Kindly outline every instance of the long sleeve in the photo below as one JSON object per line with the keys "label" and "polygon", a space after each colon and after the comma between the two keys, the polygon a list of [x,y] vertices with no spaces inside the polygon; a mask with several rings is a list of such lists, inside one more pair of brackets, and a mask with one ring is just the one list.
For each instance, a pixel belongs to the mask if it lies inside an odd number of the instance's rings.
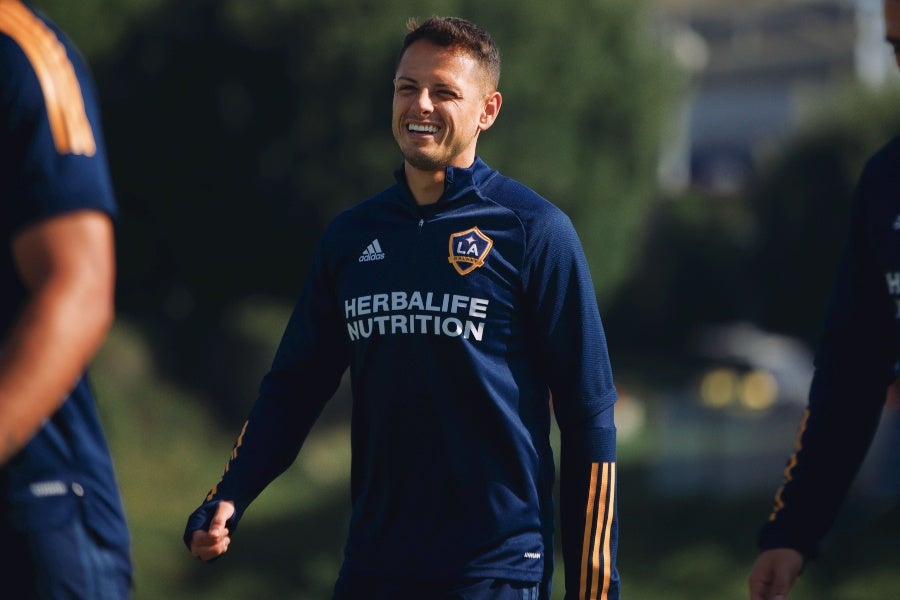
{"label": "long sleeve", "polygon": [[226,498],[236,505],[235,523],[258,494],[293,462],[313,425],[327,401],[332,397],[348,364],[348,352],[343,325],[329,280],[320,245],[309,276],[284,333],[271,368],[262,381],[259,395],[235,444],[220,482],[207,495],[207,505]]}
{"label": "long sleeve", "polygon": [[569,425],[562,433],[562,447],[560,485],[561,532],[565,570],[566,596],[567,600],[614,599],[619,597],[619,578],[616,566],[618,539],[617,493],[617,473],[615,457],[615,428],[613,422],[613,406],[583,422]]}
{"label": "long sleeve", "polygon": [[776,493],[774,511],[759,533],[760,548],[792,547],[807,556],[815,556],[821,540],[833,523],[870,445],[879,421],[888,386],[893,378],[892,369],[896,354],[896,308],[891,298],[891,276],[883,258],[883,242],[892,243],[881,231],[896,235],[891,224],[895,216],[877,204],[884,196],[877,173],[870,166],[861,179],[853,209],[850,235],[826,312],[822,339],[816,358],[816,368],[809,395],[808,406],[798,432],[795,449],[786,466],[783,485]]}
{"label": "long sleeve", "polygon": [[571,224],[566,219],[543,229],[553,239],[537,263],[541,290],[536,302],[538,321],[545,325],[544,360],[547,365],[554,409],[561,433],[560,503],[562,547],[565,569],[566,599],[615,599],[619,597],[619,578],[616,566],[618,539],[618,519],[616,509],[616,434],[613,416],[617,395],[614,385],[607,347],[593,286],[581,245]]}

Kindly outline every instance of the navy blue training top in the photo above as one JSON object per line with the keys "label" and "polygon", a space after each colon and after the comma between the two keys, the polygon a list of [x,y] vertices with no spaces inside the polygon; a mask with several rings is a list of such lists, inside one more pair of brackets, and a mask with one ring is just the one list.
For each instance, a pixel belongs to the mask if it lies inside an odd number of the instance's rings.
{"label": "navy blue training top", "polygon": [[320,411],[349,366],[352,388],[352,516],[342,572],[392,579],[435,580],[462,577],[493,577],[546,582],[552,570],[554,461],[549,440],[552,404],[562,434],[561,513],[567,588],[602,598],[618,598],[616,556],[614,387],[605,338],[585,257],[571,221],[555,206],[477,159],[471,169],[448,168],[445,192],[437,204],[418,208],[399,170],[397,184],[339,215],[326,231],[316,251],[308,278],[223,478],[189,522],[186,533],[203,526],[218,499],[234,500],[238,518],[261,490],[291,464]]}
{"label": "navy blue training top", "polygon": [[[76,49],[60,30],[17,0],[0,0],[0,217],[0,336],[6,337],[28,294],[14,267],[11,251],[13,239],[30,225],[65,212],[84,209],[97,210],[114,217],[116,209],[103,144],[96,97],[89,73]],[[86,379],[81,378],[59,410],[18,454],[0,469],[0,504],[5,525],[24,530],[66,526],[81,512],[89,529],[108,544],[127,552],[129,537],[109,454]]]}
{"label": "navy blue training top", "polygon": [[776,493],[774,510],[759,534],[760,548],[792,547],[807,556],[816,556],[820,541],[832,524],[874,436],[886,397],[887,388],[894,378],[894,364],[900,349],[900,141],[899,137],[892,140],[868,161],[859,180],[852,209],[849,238],[825,315],[822,341],[817,353],[816,368],[810,391],[808,406],[799,431],[796,451],[786,465],[784,485]]}

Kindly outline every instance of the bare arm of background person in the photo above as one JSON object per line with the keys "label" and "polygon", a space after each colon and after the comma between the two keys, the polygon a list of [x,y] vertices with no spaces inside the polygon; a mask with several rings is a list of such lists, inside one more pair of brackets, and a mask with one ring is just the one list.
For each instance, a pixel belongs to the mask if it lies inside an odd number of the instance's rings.
{"label": "bare arm of background person", "polygon": [[208,531],[202,529],[192,532],[190,549],[192,554],[206,561],[216,558],[227,551],[230,540],[230,532],[224,524],[234,515],[235,505],[229,501],[221,501],[218,505],[216,512],[210,524]]}
{"label": "bare arm of background person", "polygon": [[761,552],[754,564],[749,577],[750,600],[786,600],[798,577],[804,561],[803,556],[795,550],[788,548],[778,548]]}
{"label": "bare arm of background person", "polygon": [[86,210],[62,214],[29,226],[15,237],[12,244],[13,261],[30,297],[0,348],[0,466],[20,450],[60,406],[100,346],[114,317],[115,258],[113,226],[109,216],[98,211]]}

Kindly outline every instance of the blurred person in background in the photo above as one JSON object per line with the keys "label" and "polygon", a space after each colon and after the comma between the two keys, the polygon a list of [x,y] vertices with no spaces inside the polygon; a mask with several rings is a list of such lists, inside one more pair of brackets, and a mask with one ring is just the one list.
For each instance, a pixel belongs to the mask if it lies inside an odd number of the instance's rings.
{"label": "blurred person in background", "polygon": [[[891,384],[896,377],[895,362],[900,352],[900,138],[894,138],[869,159],[860,177],[855,194],[848,241],[826,312],[807,408],[799,428],[795,451],[787,463],[783,485],[777,490],[773,512],[759,534],[758,543],[761,551],[749,575],[750,600],[784,600],[792,589],[805,563],[816,555],[821,540],[831,527],[874,437]],[[900,66],[900,0],[884,0],[885,35]]]}
{"label": "blurred person in background", "polygon": [[61,30],[18,0],[0,0],[0,267],[0,522],[4,558],[0,563],[0,597],[20,599],[50,599],[119,600],[130,596],[131,578],[130,540],[112,463],[85,374],[86,367],[104,339],[114,317],[114,239],[112,218],[116,211],[103,143],[95,89],[83,59]]}
{"label": "blurred person in background", "polygon": [[208,561],[226,552],[240,517],[258,494],[294,461],[311,427],[349,366],[353,394],[351,495],[352,513],[344,560],[334,592],[335,599],[549,599],[553,557],[555,467],[550,443],[551,399],[562,437],[560,512],[567,598],[618,599],[615,435],[613,408],[617,397],[595,294],[581,244],[568,217],[533,191],[491,169],[476,154],[477,139],[495,122],[501,105],[499,52],[487,31],[467,21],[453,17],[430,19],[418,27],[412,21],[398,59],[394,81],[393,132],[404,159],[396,184],[341,214],[329,227],[317,247],[308,277],[273,362],[220,480],[188,521],[183,539],[193,554]]}

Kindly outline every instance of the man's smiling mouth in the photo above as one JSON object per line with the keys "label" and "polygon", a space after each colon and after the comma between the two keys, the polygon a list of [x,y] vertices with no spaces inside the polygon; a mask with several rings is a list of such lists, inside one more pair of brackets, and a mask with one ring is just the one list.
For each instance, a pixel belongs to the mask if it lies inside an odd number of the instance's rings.
{"label": "man's smiling mouth", "polygon": [[436,125],[424,124],[417,124],[409,123],[406,129],[410,132],[419,133],[428,133],[432,134],[437,133],[440,129]]}

